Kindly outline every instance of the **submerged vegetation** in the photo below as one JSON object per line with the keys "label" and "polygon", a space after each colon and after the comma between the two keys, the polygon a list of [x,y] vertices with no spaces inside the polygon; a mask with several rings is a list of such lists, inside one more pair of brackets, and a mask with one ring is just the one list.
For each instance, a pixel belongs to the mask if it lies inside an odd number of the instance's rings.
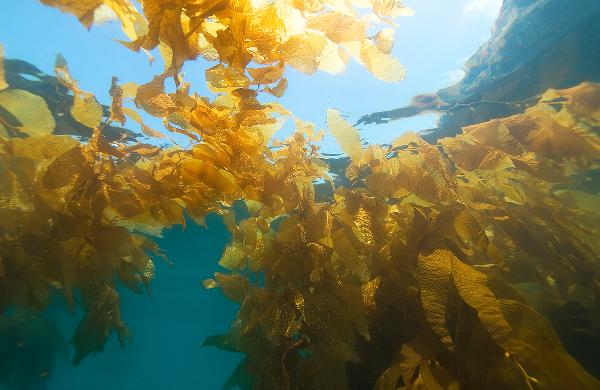
{"label": "submerged vegetation", "polygon": [[[203,282],[206,288],[219,288],[241,308],[227,333],[207,338],[204,344],[245,353],[246,357],[224,386],[266,389],[285,389],[598,388],[600,383],[567,353],[547,319],[569,303],[582,307],[584,330],[598,335],[600,222],[598,190],[589,185],[599,168],[600,84],[587,83],[565,90],[549,90],[522,114],[465,127],[461,134],[430,144],[414,134],[402,135],[388,146],[362,146],[359,134],[335,109],[327,112],[328,128],[351,161],[345,172],[348,186],[336,186],[318,146],[324,132],[296,117],[278,103],[262,103],[259,98],[285,94],[287,65],[308,74],[321,70],[338,74],[351,59],[363,64],[375,77],[395,83],[404,77],[403,67],[391,55],[393,32],[394,19],[412,13],[397,0],[354,1],[142,0],[142,14],[127,0],[41,1],[75,15],[89,28],[99,7],[112,9],[119,18],[132,50],[159,49],[165,63],[164,72],[143,85],[112,81],[110,107],[101,106],[93,95],[80,89],[62,57],[57,58],[54,78],[31,71],[54,87],[48,91],[61,97],[52,99],[17,77],[19,63],[0,60],[0,259],[0,312],[13,305],[44,310],[54,289],[62,293],[70,306],[81,305],[86,314],[74,334],[75,364],[101,349],[112,331],[124,342],[129,332],[121,319],[117,279],[136,293],[149,289],[154,273],[153,257],[162,253],[151,237],[166,227],[185,223],[186,214],[200,223],[208,213],[221,213],[233,237],[219,263],[230,271]],[[219,63],[206,71],[206,81],[215,98],[199,97],[179,72],[184,62],[200,57]],[[190,144],[181,147],[164,132],[148,127],[140,113],[161,119],[167,131],[184,135]],[[271,138],[291,118],[297,130],[286,141]],[[234,202],[242,201],[248,218],[236,219]],[[138,123],[143,136],[121,128],[128,120]],[[164,82],[171,77],[176,90],[166,91]]]}

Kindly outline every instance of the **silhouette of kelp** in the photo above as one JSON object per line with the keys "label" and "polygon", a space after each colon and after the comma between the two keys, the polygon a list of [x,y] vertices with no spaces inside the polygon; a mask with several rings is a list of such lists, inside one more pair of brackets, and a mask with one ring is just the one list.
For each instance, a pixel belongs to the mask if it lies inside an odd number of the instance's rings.
{"label": "silhouette of kelp", "polygon": [[54,367],[55,358],[60,352],[64,353],[64,341],[60,333],[51,322],[34,315],[18,314],[0,316],[0,383],[9,389],[24,390],[42,389],[46,388],[46,382]]}

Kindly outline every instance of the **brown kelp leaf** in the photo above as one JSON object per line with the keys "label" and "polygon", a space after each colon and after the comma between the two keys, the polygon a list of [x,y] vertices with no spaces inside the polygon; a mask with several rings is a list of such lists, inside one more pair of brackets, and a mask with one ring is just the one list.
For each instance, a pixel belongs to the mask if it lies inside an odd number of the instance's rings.
{"label": "brown kelp leaf", "polygon": [[453,256],[451,252],[441,249],[437,249],[428,255],[419,254],[417,265],[417,280],[419,284],[421,300],[425,315],[432,328],[444,345],[453,350],[454,345],[446,324],[446,312],[448,304],[449,287],[451,282],[452,267],[451,262]]}
{"label": "brown kelp leaf", "polygon": [[84,294],[90,294],[92,298],[86,309],[86,313],[84,318],[79,324],[73,337],[73,341],[76,351],[72,364],[77,365],[88,355],[102,351],[105,341],[113,331],[117,332],[120,344],[124,345],[125,340],[128,335],[128,331],[121,318],[120,309],[120,299],[118,293],[113,287],[106,285],[99,286],[91,286],[92,291],[85,291]]}
{"label": "brown kelp leaf", "polygon": [[155,77],[149,82],[138,87],[136,92],[135,101],[136,106],[143,108],[149,114],[156,117],[166,117],[170,111],[176,109],[176,106],[170,97],[165,92],[164,82],[168,75],[166,73]]}
{"label": "brown kelp leaf", "polygon": [[250,81],[241,68],[227,67],[222,64],[219,64],[205,71],[205,74],[209,89],[214,93],[231,91],[238,88],[246,88],[250,85]]}
{"label": "brown kelp leaf", "polygon": [[287,88],[288,84],[288,79],[284,77],[282,77],[276,86],[272,88],[268,86],[267,86],[262,90],[273,95],[279,98],[281,98],[285,92]]}
{"label": "brown kelp leaf", "polygon": [[118,84],[118,78],[113,75],[111,86],[109,93],[112,98],[111,111],[111,119],[115,120],[124,125],[126,121],[126,119],[123,113],[122,101],[123,97],[123,90]]}
{"label": "brown kelp leaf", "polygon": [[410,16],[414,14],[414,11],[407,7],[399,0],[373,0],[372,4],[373,10],[376,14],[382,17],[389,17],[394,18],[400,16]]}
{"label": "brown kelp leaf", "polygon": [[91,94],[80,92],[82,93],[75,93],[73,105],[71,108],[71,114],[75,120],[84,125],[93,129],[97,128],[103,120],[103,109],[98,103],[95,97]]}
{"label": "brown kelp leaf", "polygon": [[41,0],[44,4],[59,8],[62,11],[71,13],[77,17],[84,26],[90,28],[94,21],[94,11],[105,2],[102,0]]}
{"label": "brown kelp leaf", "polygon": [[122,107],[122,112],[129,117],[141,125],[142,132],[148,137],[165,138],[166,136],[160,132],[151,128],[145,124],[141,117],[139,113],[132,109],[127,107]]}
{"label": "brown kelp leaf", "polygon": [[85,177],[91,173],[91,169],[88,164],[81,147],[75,146],[55,158],[47,168],[43,177],[43,185],[49,189],[57,189],[65,187],[69,190],[83,177]]}
{"label": "brown kelp leaf", "polygon": [[361,162],[363,153],[359,132],[343,118],[337,110],[330,110],[327,111],[327,124],[330,131],[342,149],[350,158],[353,162],[357,164]]}
{"label": "brown kelp leaf", "polygon": [[215,273],[215,281],[218,283],[226,297],[234,301],[239,303],[243,302],[246,297],[248,293],[249,284],[248,279],[240,275],[232,274],[234,275],[228,275],[220,273]]}
{"label": "brown kelp leaf", "polygon": [[252,78],[252,84],[257,85],[269,85],[274,83],[278,81],[283,75],[285,71],[283,64],[281,64],[274,66],[268,66],[260,68],[247,68],[248,72]]}
{"label": "brown kelp leaf", "polygon": [[17,127],[18,131],[31,136],[45,135],[51,133],[55,127],[55,121],[44,99],[27,91],[18,89],[7,89],[0,92],[0,106],[14,116],[19,121],[21,125]]}
{"label": "brown kelp leaf", "polygon": [[[526,305],[510,287],[495,282],[482,273],[465,264],[453,256],[452,260],[452,276],[458,292],[465,302],[476,310],[482,323],[491,336],[502,348],[513,356],[532,375],[554,387],[562,387],[570,384],[585,388],[592,388],[597,387],[598,381],[590,375],[573,359],[563,349],[561,343],[548,322],[531,308]],[[496,294],[508,294],[520,300],[500,298]]]}

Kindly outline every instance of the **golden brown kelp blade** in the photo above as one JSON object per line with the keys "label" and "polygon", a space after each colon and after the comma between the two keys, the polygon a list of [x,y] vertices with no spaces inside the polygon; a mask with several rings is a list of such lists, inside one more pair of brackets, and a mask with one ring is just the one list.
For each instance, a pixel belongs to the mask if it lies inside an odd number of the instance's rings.
{"label": "golden brown kelp blade", "polygon": [[[600,109],[600,86],[586,83],[566,91],[548,91],[539,104],[520,115],[470,127],[457,137],[443,139],[436,147],[413,135],[396,140],[390,150],[374,146],[356,150],[353,132],[340,132],[343,122],[331,113],[332,132],[352,159],[348,172],[355,184],[351,190],[338,188],[332,203],[310,204],[249,240],[248,235],[267,214],[259,213],[240,224],[223,261],[235,273],[230,277],[219,276],[206,286],[220,286],[227,296],[242,304],[237,320],[218,345],[246,353],[245,371],[254,377],[256,388],[444,388],[596,388],[600,383],[566,352],[550,323],[538,311],[548,316],[558,307],[579,299],[573,291],[593,293],[598,272],[598,211],[578,208],[567,192],[581,199],[596,199],[599,194],[583,192],[580,176],[598,167],[599,138],[592,128],[598,125]],[[536,282],[548,298],[535,307],[513,287]],[[264,284],[253,284],[245,275],[248,270],[264,274]],[[594,299],[581,303],[598,307]]]}
{"label": "golden brown kelp blade", "polygon": [[[165,8],[160,0],[142,1],[143,16],[125,0],[91,2],[47,2],[76,15],[88,27],[98,6],[110,7],[120,19],[134,49],[159,47],[167,65],[164,72],[141,86],[112,83],[113,111],[103,110],[94,97],[78,88],[61,58],[56,65],[57,80],[74,99],[68,111],[73,119],[92,130],[88,143],[53,134],[47,121],[29,121],[29,116],[54,112],[43,99],[8,95],[5,105],[21,118],[0,137],[0,177],[7,185],[0,194],[0,243],[2,304],[45,308],[51,289],[58,289],[74,304],[73,289],[80,290],[86,315],[75,333],[76,362],[100,350],[112,330],[126,338],[115,287],[115,276],[137,293],[154,275],[151,255],[158,250],[142,233],[159,234],[163,227],[184,222],[184,211],[199,221],[212,211],[222,213],[233,238],[220,262],[230,272],[217,274],[204,285],[221,288],[227,297],[240,304],[240,312],[228,333],[209,342],[248,355],[237,377],[261,389],[447,388],[496,386],[502,388],[597,388],[599,383],[568,355],[543,315],[572,300],[596,309],[598,214],[590,205],[598,194],[584,190],[581,179],[598,166],[598,85],[586,84],[567,91],[553,91],[523,115],[469,127],[460,135],[431,145],[414,135],[397,139],[391,147],[361,147],[359,134],[334,111],[328,113],[328,126],[352,160],[346,172],[352,188],[335,188],[331,198],[316,197],[315,181],[331,182],[326,164],[320,159],[314,127],[296,120],[296,131],[287,140],[268,142],[291,114],[278,104],[259,101],[259,86],[281,90],[285,64],[309,74],[319,70],[341,72],[351,56],[382,80],[398,81],[404,73],[390,54],[390,36],[365,37],[364,21],[347,2],[268,2],[257,8],[252,1],[178,1]],[[148,130],[136,109],[163,120],[166,130],[187,136],[190,145],[160,148],[130,139],[108,137],[104,130],[113,121],[134,119],[146,134],[163,134]],[[205,72],[209,88],[217,95],[214,99],[198,97],[178,72],[184,62],[200,56],[219,63]],[[407,13],[399,1],[364,1],[382,21]],[[531,303],[513,289],[523,283],[536,284],[548,299]],[[233,202],[244,199],[250,217],[236,223]],[[38,108],[24,114],[10,105],[15,102]],[[173,77],[175,89],[164,87]]]}

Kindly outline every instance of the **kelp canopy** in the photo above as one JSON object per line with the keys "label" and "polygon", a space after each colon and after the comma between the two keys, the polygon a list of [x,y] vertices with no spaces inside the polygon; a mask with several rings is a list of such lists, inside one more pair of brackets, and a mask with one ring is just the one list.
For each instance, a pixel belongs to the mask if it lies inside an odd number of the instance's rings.
{"label": "kelp canopy", "polygon": [[[70,306],[81,305],[86,313],[74,335],[75,363],[100,350],[113,330],[123,342],[129,333],[121,318],[117,280],[137,293],[148,289],[154,274],[153,256],[161,252],[151,238],[167,226],[185,223],[185,214],[200,222],[210,212],[222,214],[234,238],[219,261],[228,271],[203,282],[206,288],[219,288],[241,308],[227,333],[207,338],[204,344],[245,353],[246,357],[224,387],[300,389],[600,388],[600,383],[568,354],[545,316],[573,301],[583,309],[585,329],[598,335],[600,222],[598,189],[593,184],[600,155],[600,85],[587,83],[565,90],[550,90],[525,113],[464,128],[460,135],[431,144],[409,133],[384,146],[362,147],[359,134],[336,110],[327,111],[327,126],[351,161],[345,173],[349,186],[336,186],[318,147],[323,133],[277,104],[260,101],[266,96],[282,97],[287,85],[285,70],[289,66],[308,74],[321,70],[338,74],[351,59],[363,65],[376,77],[390,82],[401,81],[405,71],[391,53],[395,18],[412,13],[398,1],[380,0],[322,1],[142,0],[140,12],[129,0],[41,1],[73,14],[89,28],[98,9],[111,9],[121,21],[129,49],[150,51],[158,47],[165,63],[164,72],[143,85],[112,81],[110,106],[101,106],[93,95],[79,88],[62,56],[56,60],[55,77],[35,75],[53,85],[53,99],[19,78],[13,61],[0,61],[0,311],[14,305],[44,310],[54,289],[62,292]],[[213,97],[199,97],[179,72],[184,62],[201,58],[218,63],[204,72]],[[286,141],[270,139],[291,118],[297,129]],[[148,127],[140,113],[162,119],[165,132]],[[184,134],[190,145],[181,146],[169,140],[169,132]],[[138,123],[143,136],[121,129],[129,120]],[[248,218],[236,219],[235,201],[242,201]],[[168,78],[174,80],[175,90],[164,89]]]}

